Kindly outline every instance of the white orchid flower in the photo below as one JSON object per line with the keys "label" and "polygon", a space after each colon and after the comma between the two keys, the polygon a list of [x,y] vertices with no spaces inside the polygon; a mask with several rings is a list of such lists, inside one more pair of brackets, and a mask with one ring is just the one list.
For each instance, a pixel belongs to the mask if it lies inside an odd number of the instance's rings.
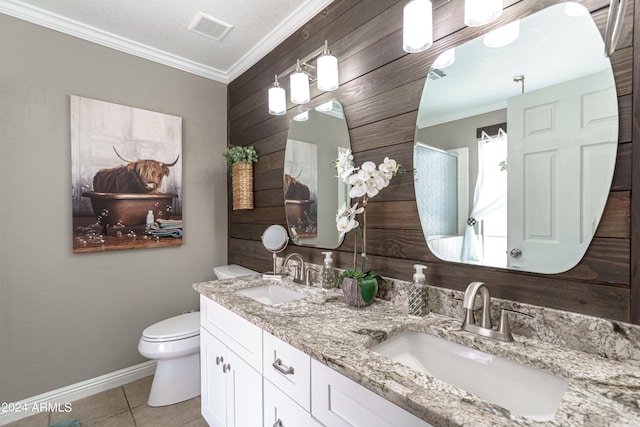
{"label": "white orchid flower", "polygon": [[349,194],[350,198],[356,198],[361,197],[367,193],[366,189],[365,180],[367,177],[365,172],[361,169],[355,174],[350,176],[348,182],[351,186]]}
{"label": "white orchid flower", "polygon": [[338,232],[340,232],[340,239],[347,233],[355,228],[359,225],[358,221],[345,216],[339,219],[336,223],[336,227]]}
{"label": "white orchid flower", "polygon": [[351,207],[350,212],[350,216],[353,217],[357,214],[360,214],[364,212],[364,207],[359,207],[358,209],[358,204],[357,202]]}
{"label": "white orchid flower", "polygon": [[366,195],[371,198],[378,194],[379,190],[385,187],[384,180],[380,173],[373,162],[364,162],[357,174],[351,176],[349,182],[352,186],[350,193],[350,197],[361,197]]}
{"label": "white orchid flower", "polygon": [[385,183],[384,187],[388,186],[390,181],[397,173],[399,168],[395,160],[385,157],[384,162],[379,165],[379,170],[383,178]]}
{"label": "white orchid flower", "polygon": [[345,150],[347,151],[340,152],[336,161],[336,167],[338,175],[337,177],[342,181],[346,183],[349,176],[353,174],[355,170],[353,162],[353,156],[350,150]]}
{"label": "white orchid flower", "polygon": [[[353,160],[353,156],[350,150],[339,153],[339,157],[336,161],[336,168],[338,173],[338,177],[341,181],[350,185],[349,198],[355,198],[366,197],[371,198],[377,195],[380,190],[388,186],[391,179],[397,174],[400,167],[395,160],[385,157],[384,161],[378,167],[372,162],[368,161],[363,163],[360,168],[355,167]],[[358,207],[358,202],[349,207],[345,202],[338,211],[336,217],[336,226],[341,238],[347,233],[359,226],[359,222],[355,220],[356,215],[364,213],[365,209],[364,206]]]}

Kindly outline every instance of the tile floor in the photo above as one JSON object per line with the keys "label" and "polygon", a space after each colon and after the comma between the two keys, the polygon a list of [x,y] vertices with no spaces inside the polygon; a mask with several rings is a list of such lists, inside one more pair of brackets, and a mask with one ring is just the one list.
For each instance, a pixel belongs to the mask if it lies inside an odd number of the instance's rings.
{"label": "tile floor", "polygon": [[133,382],[72,402],[72,411],[68,413],[42,413],[22,419],[6,425],[5,427],[46,427],[57,422],[70,418],[75,418],[79,420],[83,427],[208,427],[206,423],[200,414],[200,397],[176,404],[164,407],[150,407],[146,404],[153,376],[149,376]]}

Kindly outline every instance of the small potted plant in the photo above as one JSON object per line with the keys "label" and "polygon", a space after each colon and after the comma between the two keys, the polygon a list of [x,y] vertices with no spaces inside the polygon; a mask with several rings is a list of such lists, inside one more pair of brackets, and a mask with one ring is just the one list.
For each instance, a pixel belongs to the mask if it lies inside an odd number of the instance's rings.
{"label": "small potted plant", "polygon": [[253,209],[253,163],[258,162],[258,156],[253,146],[238,146],[228,145],[226,150],[221,154],[226,159],[228,168],[232,174],[233,210],[249,209]]}
{"label": "small potted plant", "polygon": [[380,276],[371,272],[363,272],[353,269],[343,271],[338,279],[338,285],[342,288],[345,301],[350,305],[358,307],[363,307],[371,304],[377,292],[378,286],[378,280],[383,280]]}

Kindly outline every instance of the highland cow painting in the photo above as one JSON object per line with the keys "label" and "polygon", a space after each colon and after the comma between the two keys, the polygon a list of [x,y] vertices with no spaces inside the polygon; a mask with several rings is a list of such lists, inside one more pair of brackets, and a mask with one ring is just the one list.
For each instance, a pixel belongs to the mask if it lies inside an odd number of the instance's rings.
{"label": "highland cow painting", "polygon": [[182,197],[181,193],[182,173],[181,147],[182,143],[182,119],[179,117],[71,95],[72,204],[73,226],[73,252],[78,253],[130,249],[175,246],[182,245]]}

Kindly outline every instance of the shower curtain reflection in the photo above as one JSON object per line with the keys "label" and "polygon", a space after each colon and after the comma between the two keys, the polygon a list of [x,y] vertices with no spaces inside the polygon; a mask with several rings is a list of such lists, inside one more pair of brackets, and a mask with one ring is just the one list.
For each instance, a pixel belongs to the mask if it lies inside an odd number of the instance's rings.
{"label": "shower curtain reflection", "polygon": [[[506,157],[507,153],[507,134],[500,128],[498,134],[492,137],[483,132],[482,137],[478,144],[478,177],[475,188],[472,208],[467,223],[462,249],[462,261],[483,264],[493,264],[484,258],[484,245],[505,246],[496,252],[501,255],[506,253],[507,246],[506,237],[507,171]],[[500,221],[504,226],[504,235],[497,236],[482,232],[483,226],[481,221],[492,214],[497,213],[500,209],[504,209],[504,220]]]}

